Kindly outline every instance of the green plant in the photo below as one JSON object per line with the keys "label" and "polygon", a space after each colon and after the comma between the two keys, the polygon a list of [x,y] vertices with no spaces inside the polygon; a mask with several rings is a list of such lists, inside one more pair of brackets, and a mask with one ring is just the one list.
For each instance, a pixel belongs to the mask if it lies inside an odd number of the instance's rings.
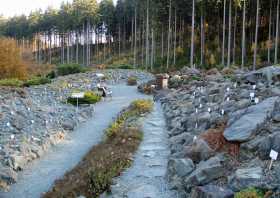
{"label": "green plant", "polygon": [[44,77],[34,77],[30,79],[26,81],[25,81],[23,85],[27,87],[32,86],[46,84],[50,83],[52,81],[48,78]]}
{"label": "green plant", "polygon": [[248,188],[241,191],[235,194],[234,198],[263,198],[264,196],[264,192],[262,190],[255,188],[251,187],[253,188]]}
{"label": "green plant", "polygon": [[127,85],[132,86],[138,85],[137,84],[137,77],[129,77],[127,81]]}
{"label": "green plant", "polygon": [[53,79],[57,76],[56,75],[55,71],[53,71],[49,72],[46,76],[46,78]]}
{"label": "green plant", "polygon": [[135,68],[131,65],[125,64],[118,66],[118,69],[133,69]]}
{"label": "green plant", "polygon": [[23,86],[23,81],[16,79],[12,78],[10,79],[6,79],[0,80],[0,86],[6,86],[15,87],[19,87]]}
{"label": "green plant", "polygon": [[57,66],[57,73],[60,77],[61,76],[72,74],[79,73],[83,73],[87,71],[86,68],[85,68],[78,64],[62,64]]}
{"label": "green plant", "polygon": [[[78,99],[78,103],[79,105],[84,104],[94,104],[100,101],[102,97],[97,94],[91,91],[86,91],[88,92],[85,92],[84,98],[82,98]],[[77,105],[77,99],[75,98],[69,97],[67,100],[67,102],[73,105]]]}

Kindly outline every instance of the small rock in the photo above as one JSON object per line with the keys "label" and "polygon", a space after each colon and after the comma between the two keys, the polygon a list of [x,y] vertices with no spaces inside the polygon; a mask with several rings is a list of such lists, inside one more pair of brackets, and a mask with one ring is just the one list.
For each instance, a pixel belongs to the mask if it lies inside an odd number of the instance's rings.
{"label": "small rock", "polygon": [[234,196],[234,192],[231,190],[227,188],[223,187],[221,187],[213,185],[208,185],[204,186],[200,186],[196,187],[192,190],[191,197],[192,198],[233,198]]}
{"label": "small rock", "polygon": [[199,185],[203,185],[207,184],[212,181],[221,177],[225,175],[225,172],[223,167],[221,163],[221,159],[219,157],[215,156],[206,161],[203,161],[198,164],[196,170],[195,170],[187,177],[186,177],[184,181],[186,185],[190,187]]}
{"label": "small rock", "polygon": [[263,175],[263,171],[261,167],[252,167],[254,168],[249,168],[237,169],[233,176],[232,175],[229,179],[229,182],[230,188],[234,190],[235,191],[240,191],[249,187],[259,187],[261,186],[261,182]]}
{"label": "small rock", "polygon": [[185,156],[190,158],[191,159],[196,163],[200,162],[200,161],[204,160],[204,161],[208,159],[215,154],[214,153],[214,152],[209,146],[203,139],[197,139],[191,146],[187,146],[185,149]]}

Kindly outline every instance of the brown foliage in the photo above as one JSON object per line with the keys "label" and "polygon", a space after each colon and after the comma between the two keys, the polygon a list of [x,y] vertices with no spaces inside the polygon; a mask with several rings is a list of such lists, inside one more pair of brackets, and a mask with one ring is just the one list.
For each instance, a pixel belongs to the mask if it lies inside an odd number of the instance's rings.
{"label": "brown foliage", "polygon": [[26,77],[27,73],[27,67],[24,63],[22,59],[20,50],[17,46],[15,40],[11,39],[4,38],[0,38],[0,79],[9,78],[17,78],[22,79]]}
{"label": "brown foliage", "polygon": [[216,128],[212,129],[210,129],[201,135],[201,138],[204,139],[213,150],[220,152],[220,151],[225,152],[233,156],[238,156],[240,147],[240,143],[234,142],[230,142],[225,139],[223,135],[226,125],[225,123],[221,123],[223,124],[219,124]]}

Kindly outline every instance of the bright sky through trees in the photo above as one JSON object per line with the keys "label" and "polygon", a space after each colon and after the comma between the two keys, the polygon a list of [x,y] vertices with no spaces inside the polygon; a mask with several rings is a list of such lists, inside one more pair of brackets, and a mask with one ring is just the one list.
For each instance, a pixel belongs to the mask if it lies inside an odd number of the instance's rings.
{"label": "bright sky through trees", "polygon": [[33,10],[40,9],[44,10],[48,7],[50,6],[55,8],[59,8],[60,4],[64,1],[65,2],[72,2],[72,0],[0,0],[1,4],[0,9],[0,15],[4,15],[6,17],[11,17],[11,16],[24,14],[27,15]]}

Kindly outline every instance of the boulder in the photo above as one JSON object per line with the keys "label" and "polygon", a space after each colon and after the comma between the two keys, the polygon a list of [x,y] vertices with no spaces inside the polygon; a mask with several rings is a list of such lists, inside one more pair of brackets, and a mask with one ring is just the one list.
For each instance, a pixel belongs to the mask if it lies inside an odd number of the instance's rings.
{"label": "boulder", "polygon": [[192,198],[234,198],[234,192],[230,189],[223,187],[221,187],[213,185],[208,185],[204,186],[200,186],[196,187],[192,190],[191,197]]}
{"label": "boulder", "polygon": [[203,160],[204,161],[208,159],[214,155],[214,153],[215,153],[203,139],[197,139],[191,146],[187,146],[185,149],[185,156],[191,159],[196,163],[197,163]]}
{"label": "boulder", "polygon": [[192,160],[187,158],[188,159],[183,158],[181,159],[170,159],[168,163],[168,174],[172,177],[174,175],[178,175],[180,177],[184,177],[188,175],[194,170],[195,166]]}
{"label": "boulder", "polygon": [[221,177],[225,175],[225,171],[221,163],[221,159],[219,157],[215,156],[206,161],[203,161],[198,164],[196,169],[190,175],[185,178],[184,183],[189,187],[191,187],[199,185],[205,185],[212,181]]}
{"label": "boulder", "polygon": [[229,185],[232,190],[236,191],[240,191],[249,187],[259,187],[262,185],[263,171],[261,167],[251,167],[253,168],[249,168],[237,169],[236,171],[229,179]]}
{"label": "boulder", "polygon": [[8,167],[3,167],[1,164],[0,166],[0,181],[1,181],[8,184],[12,184],[16,182],[17,180],[17,175],[15,171]]}
{"label": "boulder", "polygon": [[75,121],[71,120],[66,120],[61,123],[63,129],[72,131],[72,129],[73,131],[76,125]]}
{"label": "boulder", "polygon": [[245,80],[245,82],[253,83],[257,83],[259,81],[263,81],[269,84],[270,84],[276,81],[279,81],[280,77],[280,67],[276,66],[269,66],[271,67],[267,67],[257,70],[258,71],[253,71],[248,73],[243,76],[243,80]]}
{"label": "boulder", "polygon": [[229,124],[227,128],[225,129],[224,133],[224,137],[229,141],[245,142],[250,140],[260,128],[262,125],[266,123],[268,119],[270,119],[273,115],[275,110],[275,106],[279,103],[279,97],[271,97],[258,104],[259,105],[252,106],[244,110],[241,110],[236,113],[234,113],[234,119],[230,118]]}

